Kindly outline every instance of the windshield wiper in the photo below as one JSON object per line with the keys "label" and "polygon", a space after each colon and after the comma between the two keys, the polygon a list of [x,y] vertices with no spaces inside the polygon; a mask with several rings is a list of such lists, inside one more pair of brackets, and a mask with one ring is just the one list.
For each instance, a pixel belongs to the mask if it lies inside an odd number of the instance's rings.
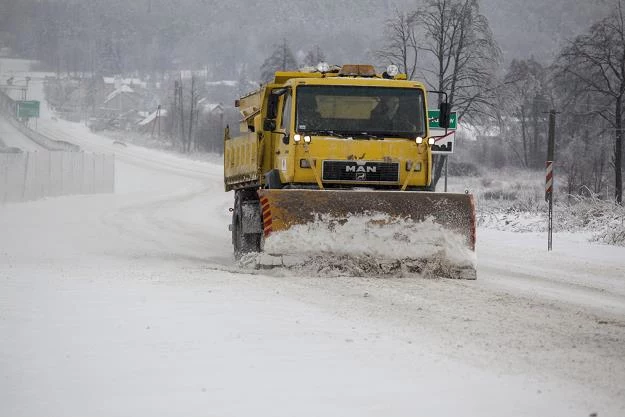
{"label": "windshield wiper", "polygon": [[333,130],[325,130],[321,129],[323,130],[313,130],[307,131],[307,133],[317,135],[319,134],[324,135],[334,136],[342,138],[346,138],[349,136],[347,136],[342,133],[337,132]]}
{"label": "windshield wiper", "polygon": [[347,134],[352,135],[358,137],[363,137],[367,139],[383,139],[383,136],[378,136],[378,134],[374,134],[364,131],[360,131],[362,132],[350,132]]}
{"label": "windshield wiper", "polygon": [[384,132],[382,133],[378,133],[381,134],[383,138],[384,137],[403,138],[409,138],[413,139],[417,137],[418,136],[423,136],[423,134],[419,134],[412,132]]}

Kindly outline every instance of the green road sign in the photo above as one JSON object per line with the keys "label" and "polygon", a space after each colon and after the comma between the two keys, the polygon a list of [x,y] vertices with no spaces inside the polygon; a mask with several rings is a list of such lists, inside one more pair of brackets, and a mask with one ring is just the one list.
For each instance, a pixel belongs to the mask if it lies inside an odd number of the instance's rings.
{"label": "green road sign", "polygon": [[[428,119],[430,128],[440,128],[439,119],[440,112],[437,108],[433,110],[428,110]],[[451,112],[450,117],[449,130],[457,130],[457,112]]]}
{"label": "green road sign", "polygon": [[40,103],[39,101],[16,101],[17,109],[17,118],[39,118]]}

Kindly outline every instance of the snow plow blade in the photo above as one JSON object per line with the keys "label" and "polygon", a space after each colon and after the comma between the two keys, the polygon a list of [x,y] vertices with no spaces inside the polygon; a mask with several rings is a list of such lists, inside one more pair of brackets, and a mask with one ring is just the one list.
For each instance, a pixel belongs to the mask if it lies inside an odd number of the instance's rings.
{"label": "snow plow blade", "polygon": [[[440,249],[447,245],[452,234],[456,243],[451,252],[465,251],[474,257],[476,220],[473,196],[469,194],[437,193],[429,192],[375,191],[286,190],[259,190],[264,236],[264,253],[285,256],[292,250],[303,252],[324,252],[336,254],[351,243],[357,257],[366,240],[379,239],[377,247],[372,244],[370,256],[380,258],[379,247],[387,247],[387,254],[393,255],[402,251],[406,258],[426,258],[433,257],[432,250],[420,253],[418,248],[425,242]],[[475,267],[463,265],[464,272],[455,275],[460,278],[476,279]],[[315,240],[310,235],[325,227],[330,231]],[[295,229],[290,241],[275,237]],[[394,229],[385,236],[384,228]],[[348,230],[345,223],[354,222]],[[336,240],[334,246],[327,241]],[[336,236],[346,232],[348,236]],[[437,243],[434,234],[439,236]]]}

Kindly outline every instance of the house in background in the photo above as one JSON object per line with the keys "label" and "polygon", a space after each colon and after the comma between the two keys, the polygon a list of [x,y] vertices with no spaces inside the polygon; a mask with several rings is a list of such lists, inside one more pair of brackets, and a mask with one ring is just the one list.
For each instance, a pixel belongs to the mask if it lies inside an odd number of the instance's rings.
{"label": "house in background", "polygon": [[136,130],[145,134],[149,134],[154,137],[160,137],[162,133],[166,128],[167,124],[168,110],[159,107],[155,111],[149,112],[142,112],[139,114],[143,117],[138,123],[137,121]]}
{"label": "house in background", "polygon": [[223,134],[226,122],[225,118],[226,114],[223,104],[219,103],[211,103],[207,98],[203,98],[198,101],[198,130],[197,143],[199,149],[210,152],[220,152],[223,148]]}

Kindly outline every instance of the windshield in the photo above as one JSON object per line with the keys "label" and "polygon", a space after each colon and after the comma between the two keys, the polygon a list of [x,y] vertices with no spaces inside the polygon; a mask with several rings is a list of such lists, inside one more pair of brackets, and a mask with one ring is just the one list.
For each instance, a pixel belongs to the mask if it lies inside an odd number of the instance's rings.
{"label": "windshield", "polygon": [[398,88],[359,86],[318,86],[302,86],[297,89],[296,106],[296,130],[301,133],[316,133],[334,135],[340,137],[416,137],[425,135],[425,105],[422,91],[415,88]]}

